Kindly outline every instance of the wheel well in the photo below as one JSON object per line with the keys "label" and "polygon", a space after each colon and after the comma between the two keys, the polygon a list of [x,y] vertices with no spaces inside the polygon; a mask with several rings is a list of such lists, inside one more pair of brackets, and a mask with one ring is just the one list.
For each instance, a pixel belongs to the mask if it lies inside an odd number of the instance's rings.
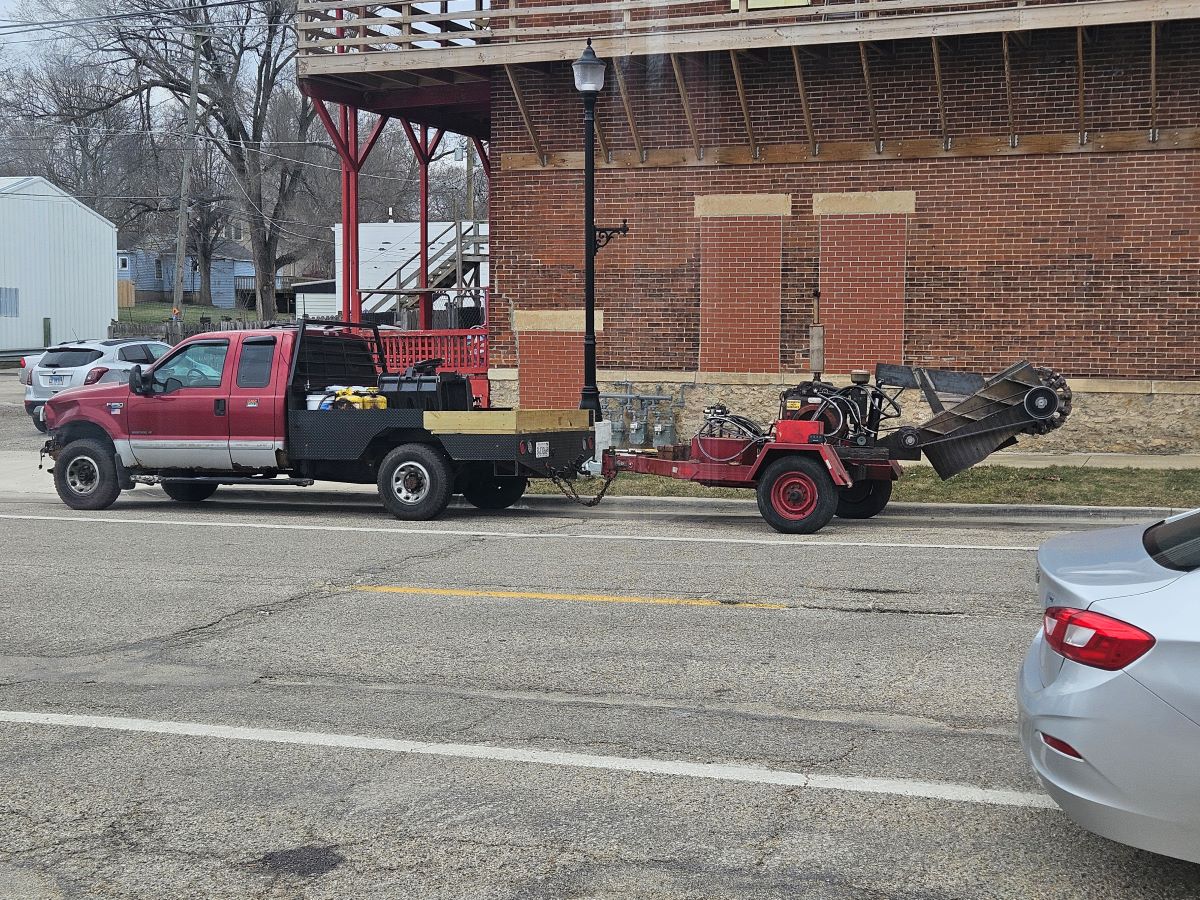
{"label": "wheel well", "polygon": [[56,430],[55,435],[56,442],[64,446],[72,442],[85,439],[92,439],[98,441],[115,453],[115,445],[110,435],[99,425],[89,422],[74,422]]}
{"label": "wheel well", "polygon": [[419,443],[428,445],[444,452],[444,447],[439,440],[428,432],[423,430],[405,429],[394,429],[382,432],[373,438],[364,450],[360,460],[370,465],[373,469],[377,469],[384,456],[389,452],[399,446],[410,443]]}
{"label": "wheel well", "polygon": [[783,448],[772,448],[769,444],[756,462],[752,476],[755,481],[759,479],[765,468],[779,458],[790,456],[797,456],[811,458],[824,465],[830,472],[831,477],[836,485],[842,486],[851,484],[852,482],[841,462],[836,456],[832,456],[833,461],[836,465],[831,466],[827,461],[828,457],[820,449],[821,445],[811,445],[813,449],[800,449],[795,447]]}

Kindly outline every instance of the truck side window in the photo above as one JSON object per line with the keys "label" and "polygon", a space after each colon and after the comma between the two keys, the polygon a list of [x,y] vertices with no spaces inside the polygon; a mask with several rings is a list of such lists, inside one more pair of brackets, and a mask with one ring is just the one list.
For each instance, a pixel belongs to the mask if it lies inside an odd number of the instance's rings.
{"label": "truck side window", "polygon": [[271,379],[273,357],[276,343],[274,338],[266,339],[248,339],[243,344],[239,361],[236,386],[246,388],[259,388],[268,386]]}
{"label": "truck side window", "polygon": [[221,385],[225,359],[228,352],[228,340],[190,344],[153,369],[152,375],[155,393],[167,393],[184,388],[213,388]]}

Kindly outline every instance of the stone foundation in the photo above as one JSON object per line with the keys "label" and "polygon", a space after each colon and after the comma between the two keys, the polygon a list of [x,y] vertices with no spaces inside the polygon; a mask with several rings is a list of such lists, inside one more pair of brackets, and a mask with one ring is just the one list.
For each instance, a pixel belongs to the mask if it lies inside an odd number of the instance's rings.
{"label": "stone foundation", "polygon": [[[1200,383],[1091,379],[1072,379],[1073,411],[1065,426],[1044,437],[1023,436],[1015,450],[1029,452],[1170,454],[1200,452]],[[683,395],[684,406],[676,415],[677,440],[689,439],[701,425],[704,407],[721,402],[732,411],[764,424],[777,418],[780,391],[804,379],[799,374],[786,381],[759,376],[722,375],[714,373],[655,372],[621,373],[601,371],[600,389],[603,393],[628,391],[627,381],[633,381],[633,393]],[[517,406],[516,370],[504,369],[492,373],[492,403],[497,406]],[[899,399],[905,413],[902,423],[918,424],[932,416],[919,391],[909,390]],[[833,377],[834,383],[845,384],[848,379]]]}

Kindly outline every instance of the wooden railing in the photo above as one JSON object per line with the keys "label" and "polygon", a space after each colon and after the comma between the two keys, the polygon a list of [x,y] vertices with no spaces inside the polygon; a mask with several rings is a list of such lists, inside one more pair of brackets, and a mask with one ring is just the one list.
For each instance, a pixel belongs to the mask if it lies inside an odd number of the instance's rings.
{"label": "wooden railing", "polygon": [[[491,6],[491,0],[474,0],[475,9],[444,11],[453,4],[415,0],[365,5],[357,0],[300,3],[297,23],[301,56],[392,51],[425,52],[432,58],[438,50],[463,51],[486,46],[568,41],[576,44],[586,36],[594,39],[644,37],[673,32],[707,32],[741,28],[747,35],[756,26],[772,27],[860,20],[1025,10],[1038,7],[1105,6],[1114,0],[819,0],[782,6],[750,0],[600,0],[596,2],[544,2],[516,0],[510,4]],[[688,52],[689,46],[684,42],[673,46],[664,45],[658,52]]]}

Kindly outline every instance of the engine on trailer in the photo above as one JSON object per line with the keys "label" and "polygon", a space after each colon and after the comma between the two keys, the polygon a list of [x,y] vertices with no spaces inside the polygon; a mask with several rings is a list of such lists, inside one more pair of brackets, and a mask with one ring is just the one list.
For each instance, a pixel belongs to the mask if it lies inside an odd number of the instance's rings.
{"label": "engine on trailer", "polygon": [[872,446],[878,439],[883,423],[901,417],[901,409],[897,401],[904,388],[894,388],[890,395],[880,384],[870,384],[870,373],[864,370],[855,370],[851,375],[851,385],[839,388],[834,384],[817,379],[801,383],[782,392],[780,396],[779,420],[808,420],[822,422],[825,437],[832,441],[842,441],[858,447]]}

